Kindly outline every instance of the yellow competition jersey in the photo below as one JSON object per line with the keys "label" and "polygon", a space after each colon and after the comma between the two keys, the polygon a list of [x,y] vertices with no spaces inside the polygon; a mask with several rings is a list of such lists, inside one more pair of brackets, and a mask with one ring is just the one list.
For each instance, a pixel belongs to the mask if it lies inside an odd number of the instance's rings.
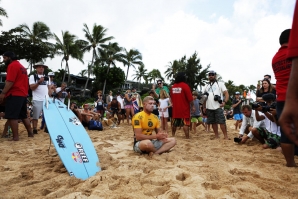
{"label": "yellow competition jersey", "polygon": [[153,130],[156,128],[160,128],[160,122],[158,118],[155,114],[151,113],[152,114],[148,114],[143,111],[138,113],[132,118],[132,125],[134,129],[141,128],[142,130],[142,134],[147,135],[151,135]]}

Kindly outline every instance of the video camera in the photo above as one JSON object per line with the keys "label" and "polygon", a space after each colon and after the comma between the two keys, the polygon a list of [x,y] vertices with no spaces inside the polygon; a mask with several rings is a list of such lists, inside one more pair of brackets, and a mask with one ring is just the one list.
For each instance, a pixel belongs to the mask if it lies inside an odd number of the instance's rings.
{"label": "video camera", "polygon": [[263,100],[267,102],[273,102],[270,106],[266,105],[262,105],[261,103],[253,103],[252,105],[252,109],[255,109],[259,107],[260,105],[262,108],[262,112],[269,112],[271,108],[272,109],[276,109],[276,103],[275,101],[276,97],[275,95],[271,93],[266,93],[268,94],[264,94],[262,97]]}

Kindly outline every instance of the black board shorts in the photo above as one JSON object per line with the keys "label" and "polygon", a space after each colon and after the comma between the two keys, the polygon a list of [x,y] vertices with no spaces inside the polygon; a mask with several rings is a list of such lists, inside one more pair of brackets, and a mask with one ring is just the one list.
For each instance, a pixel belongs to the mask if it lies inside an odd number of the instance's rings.
{"label": "black board shorts", "polygon": [[5,118],[8,119],[23,119],[27,118],[27,99],[26,97],[18,96],[13,96],[11,95],[6,98],[5,113]]}

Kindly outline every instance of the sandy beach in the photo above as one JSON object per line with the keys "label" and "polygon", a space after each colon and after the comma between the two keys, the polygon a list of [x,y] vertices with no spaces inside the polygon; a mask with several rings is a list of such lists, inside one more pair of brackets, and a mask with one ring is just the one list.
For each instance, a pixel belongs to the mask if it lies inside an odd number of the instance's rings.
{"label": "sandy beach", "polygon": [[[298,168],[287,168],[282,154],[276,150],[268,149],[264,150],[259,142],[252,140],[243,145],[239,145],[230,140],[225,142],[221,133],[221,139],[215,139],[214,133],[204,131],[201,126],[198,134],[191,134],[191,140],[184,139],[184,133],[180,130],[176,132],[177,145],[168,153],[156,155],[151,158],[147,155],[140,155],[132,151],[133,138],[132,127],[121,123],[118,128],[106,128],[102,131],[88,131],[99,157],[102,170],[92,177],[84,181],[69,176],[52,144],[49,150],[50,142],[49,135],[40,130],[34,138],[28,138],[24,126],[20,123],[20,142],[10,142],[5,138],[0,139],[0,199],[19,198],[112,198],[118,199],[143,198],[168,198],[172,199],[199,198],[215,199],[220,198],[274,198],[278,199],[289,198],[298,198]],[[230,138],[237,136],[238,132],[234,130],[234,121],[228,120],[227,124]],[[0,125],[2,131],[5,120],[1,120]]]}

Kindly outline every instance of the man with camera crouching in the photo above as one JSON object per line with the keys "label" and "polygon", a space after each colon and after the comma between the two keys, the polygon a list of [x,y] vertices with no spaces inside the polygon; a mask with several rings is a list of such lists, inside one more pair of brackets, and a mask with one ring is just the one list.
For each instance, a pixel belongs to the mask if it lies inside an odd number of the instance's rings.
{"label": "man with camera crouching", "polygon": [[29,78],[29,82],[30,88],[32,91],[33,100],[32,98],[33,108],[33,121],[32,119],[33,127],[33,133],[37,135],[37,128],[38,120],[41,114],[43,107],[43,102],[46,96],[47,98],[48,96],[49,88],[50,86],[48,82],[49,81],[49,77],[44,75],[44,69],[49,67],[45,65],[41,62],[37,62],[33,67],[36,71],[36,74],[31,75]]}
{"label": "man with camera crouching", "polygon": [[[270,148],[274,149],[278,147],[280,144],[280,137],[281,135],[280,128],[277,124],[276,104],[275,100],[276,98],[274,94],[270,93],[269,93],[262,96],[262,99],[266,102],[266,106],[262,106],[259,104],[254,104],[255,110],[256,121],[264,121],[266,128],[262,128],[262,127],[257,128],[257,131],[254,131],[253,134],[263,145],[264,150],[265,149]],[[260,115],[258,111],[262,111],[265,115]]]}
{"label": "man with camera crouching", "polygon": [[[257,121],[256,117],[256,113],[254,113],[258,110],[253,110],[251,106],[249,105],[243,105],[241,109],[244,117],[243,116],[243,121],[240,129],[239,136],[239,137],[234,138],[234,141],[240,143],[238,144],[243,144],[250,138],[252,139],[257,132],[257,130],[259,127],[264,128],[266,128],[264,121]],[[262,115],[264,114],[260,113],[258,114]],[[243,135],[246,134],[246,136]]]}
{"label": "man with camera crouching", "polygon": [[63,103],[64,103],[66,96],[69,100],[71,96],[70,94],[70,90],[71,89],[67,88],[67,84],[66,82],[62,82],[61,87],[56,88],[57,98],[59,100]]}
{"label": "man with camera crouching", "polygon": [[[216,72],[214,71],[210,71],[208,75],[209,77],[209,82],[203,91],[204,95],[208,96],[206,101],[204,103],[204,112],[207,113],[207,124],[212,124],[212,127],[216,138],[219,138],[218,131],[218,123],[224,135],[224,139],[229,139],[227,133],[226,125],[225,121],[226,121],[222,107],[225,105],[229,98],[229,95],[224,83],[220,82],[217,81],[216,76]],[[223,96],[224,94],[224,99],[222,98]]]}

